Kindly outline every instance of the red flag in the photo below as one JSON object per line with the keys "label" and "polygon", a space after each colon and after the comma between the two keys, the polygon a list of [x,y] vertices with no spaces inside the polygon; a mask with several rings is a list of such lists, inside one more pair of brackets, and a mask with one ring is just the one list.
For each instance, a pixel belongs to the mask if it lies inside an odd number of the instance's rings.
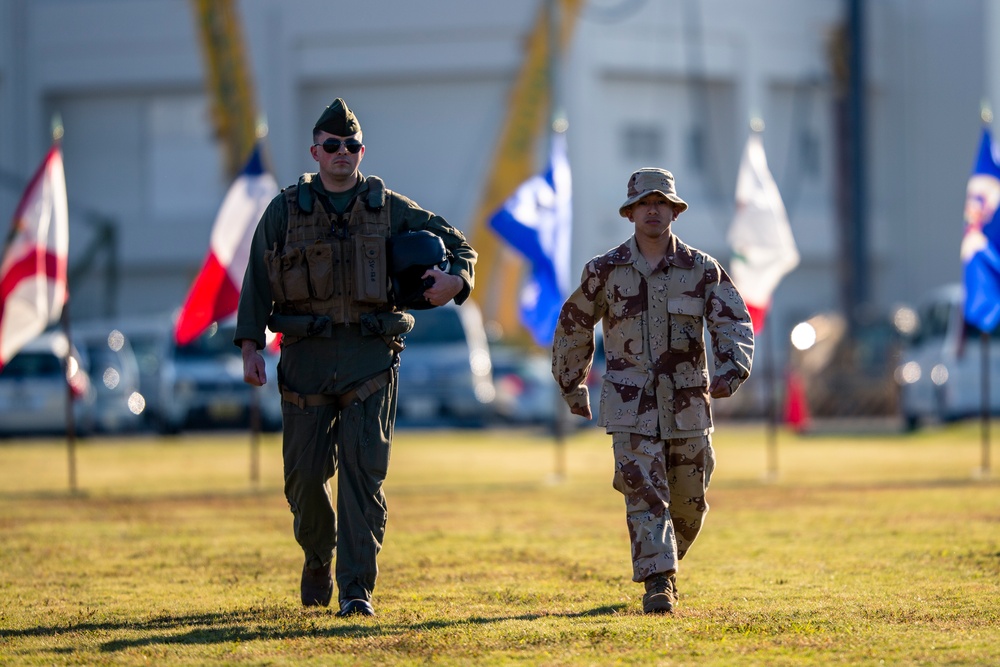
{"label": "red flag", "polygon": [[799,264],[799,256],[779,190],[768,168],[763,145],[758,134],[754,133],[748,139],[739,170],[736,192],[736,213],[727,237],[733,250],[730,272],[733,281],[743,297],[752,318],[754,334],[763,330],[765,317],[770,307],[772,293],[782,278]]}
{"label": "red flag", "polygon": [[174,336],[180,345],[190,343],[214,322],[236,313],[243,276],[249,260],[250,245],[256,225],[266,207],[279,190],[273,176],[264,170],[259,145],[254,150],[246,165],[229,190],[217,214],[210,238],[210,247],[201,270],[193,284],[178,318]]}
{"label": "red flag", "polygon": [[67,299],[68,207],[62,155],[59,145],[55,143],[49,151],[27,188],[16,210],[0,266],[0,370],[26,344],[59,319]]}

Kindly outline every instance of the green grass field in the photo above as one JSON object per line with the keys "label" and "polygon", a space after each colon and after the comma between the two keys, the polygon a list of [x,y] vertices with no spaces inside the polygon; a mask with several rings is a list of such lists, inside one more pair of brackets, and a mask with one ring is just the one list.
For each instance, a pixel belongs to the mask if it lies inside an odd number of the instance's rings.
{"label": "green grass field", "polygon": [[[763,428],[722,423],[714,439],[718,461],[707,526],[679,572],[680,606],[674,616],[643,616],[640,585],[632,583],[622,497],[611,488],[610,438],[598,430],[573,434],[560,454],[548,435],[527,431],[398,431],[387,486],[390,514],[373,619],[340,619],[330,610],[304,610],[297,602],[301,559],[281,490],[280,443],[272,434],[260,441],[260,483],[250,484],[250,437],[238,434],[79,441],[77,453],[78,494],[69,494],[66,445],[60,440],[4,441],[0,452],[0,665],[350,665],[355,664],[1000,665],[1000,483],[975,474],[981,463],[980,432],[974,423],[908,435],[779,435],[779,477],[765,481],[767,435]],[[564,459],[564,479],[553,477]]]}

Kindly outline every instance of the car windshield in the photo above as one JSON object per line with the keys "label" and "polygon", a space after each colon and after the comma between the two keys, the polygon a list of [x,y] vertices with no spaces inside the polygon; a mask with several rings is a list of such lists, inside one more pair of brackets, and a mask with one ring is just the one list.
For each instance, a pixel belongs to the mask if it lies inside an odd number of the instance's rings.
{"label": "car windshield", "polygon": [[61,360],[53,354],[47,353],[22,352],[14,357],[7,366],[3,367],[2,376],[9,378],[52,377],[60,377],[63,371]]}
{"label": "car windshield", "polygon": [[177,347],[176,356],[180,359],[192,359],[216,357],[222,355],[238,355],[238,349],[234,347],[233,340],[234,330],[230,328],[221,328],[213,326],[195,340],[189,344]]}
{"label": "car windshield", "polygon": [[407,344],[440,344],[465,342],[465,333],[458,312],[452,309],[443,309],[422,311],[414,313],[415,325],[413,329],[406,337]]}

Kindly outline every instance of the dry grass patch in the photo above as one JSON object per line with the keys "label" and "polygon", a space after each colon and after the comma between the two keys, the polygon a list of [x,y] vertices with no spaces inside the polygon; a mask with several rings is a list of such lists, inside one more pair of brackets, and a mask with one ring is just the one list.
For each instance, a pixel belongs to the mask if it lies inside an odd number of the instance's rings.
{"label": "dry grass patch", "polygon": [[0,448],[0,665],[139,665],[524,664],[821,665],[886,664],[977,665],[1000,663],[1000,530],[1000,484],[971,477],[981,455],[973,424],[904,437],[895,434],[803,437],[780,434],[780,478],[763,482],[766,433],[756,426],[723,425],[714,439],[719,460],[707,526],[680,573],[681,605],[673,617],[646,617],[640,613],[641,586],[631,583],[622,499],[611,487],[610,438],[598,432],[579,432],[565,443],[566,479],[551,482],[559,455],[546,434],[519,431],[399,432],[387,487],[390,516],[373,619],[340,620],[329,610],[302,610],[296,601],[300,558],[291,535],[291,517],[281,495],[280,445],[274,436],[261,440],[261,483],[251,486],[248,438],[241,435],[80,442],[79,496],[66,493],[65,449],[59,441],[7,442]]}

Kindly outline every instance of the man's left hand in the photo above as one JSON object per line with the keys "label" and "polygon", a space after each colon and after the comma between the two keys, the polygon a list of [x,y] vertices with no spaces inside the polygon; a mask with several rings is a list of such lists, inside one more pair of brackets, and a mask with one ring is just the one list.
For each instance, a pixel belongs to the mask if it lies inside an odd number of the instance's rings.
{"label": "man's left hand", "polygon": [[720,377],[717,377],[712,380],[709,389],[710,396],[714,398],[725,398],[731,396],[732,392],[728,381]]}
{"label": "man's left hand", "polygon": [[464,285],[463,279],[458,276],[446,273],[435,267],[426,271],[421,278],[426,278],[430,277],[434,279],[434,284],[424,291],[423,295],[433,306],[441,306],[452,300],[462,289]]}

